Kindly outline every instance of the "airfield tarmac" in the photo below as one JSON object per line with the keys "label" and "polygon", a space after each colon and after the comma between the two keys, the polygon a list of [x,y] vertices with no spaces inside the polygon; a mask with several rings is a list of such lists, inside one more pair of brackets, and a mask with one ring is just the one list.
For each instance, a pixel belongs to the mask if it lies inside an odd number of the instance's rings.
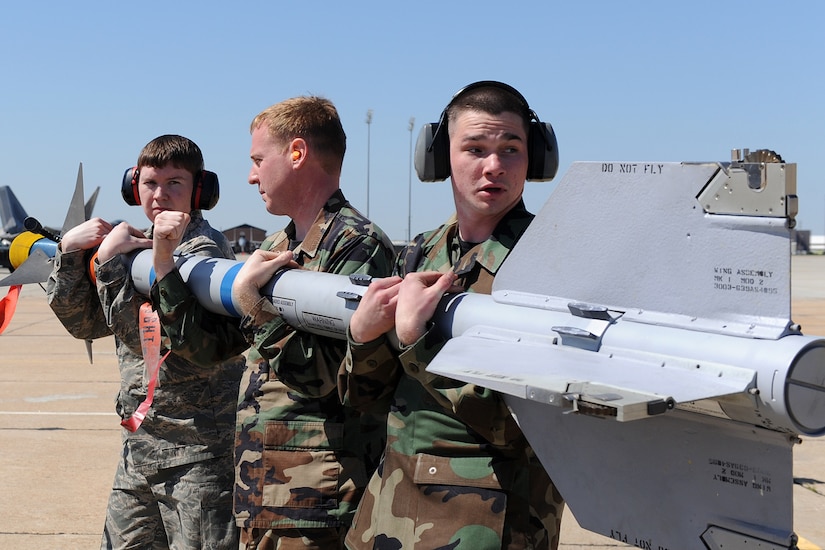
{"label": "airfield tarmac", "polygon": [[[89,364],[84,343],[69,336],[48,308],[43,290],[36,285],[27,285],[22,291],[14,319],[0,338],[0,519],[0,548],[56,548],[74,550],[98,548],[109,490],[120,445],[120,422],[113,409],[119,381],[112,337],[94,342],[94,364]],[[825,438],[806,438],[794,450],[794,518],[801,549],[825,548]],[[804,334],[825,335],[825,256],[792,256],[792,320],[802,325]],[[560,548],[600,550],[628,547],[618,541],[581,529],[568,509],[564,515]],[[0,268],[0,279],[8,272]]]}

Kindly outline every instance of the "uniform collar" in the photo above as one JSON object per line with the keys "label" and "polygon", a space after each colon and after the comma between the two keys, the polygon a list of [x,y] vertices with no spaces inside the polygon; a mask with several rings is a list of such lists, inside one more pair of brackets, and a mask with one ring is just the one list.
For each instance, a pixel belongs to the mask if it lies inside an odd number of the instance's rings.
{"label": "uniform collar", "polygon": [[[534,216],[526,210],[523,200],[520,200],[500,221],[489,238],[473,247],[456,262],[453,269],[459,275],[469,272],[478,264],[491,274],[495,274],[529,224]],[[448,229],[451,233],[451,237],[457,245],[459,236],[457,220],[451,218],[452,226]]]}
{"label": "uniform collar", "polygon": [[[296,253],[300,252],[312,258],[315,257],[322,242],[337,214],[347,203],[347,202],[341,190],[337,189],[330,197],[318,213],[307,234],[301,243],[296,249]],[[285,238],[293,238],[295,234],[295,224],[291,220],[285,231]]]}

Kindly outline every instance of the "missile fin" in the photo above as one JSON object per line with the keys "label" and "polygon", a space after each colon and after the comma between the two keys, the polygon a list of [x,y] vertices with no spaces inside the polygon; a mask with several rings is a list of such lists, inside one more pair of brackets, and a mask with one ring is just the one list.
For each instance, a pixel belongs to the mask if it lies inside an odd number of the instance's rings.
{"label": "missile fin", "polygon": [[676,403],[690,402],[746,392],[753,380],[749,373],[736,371],[736,376],[719,376],[717,370],[701,373],[677,366],[664,366],[662,361],[623,356],[615,353],[600,353],[568,346],[554,345],[549,337],[537,337],[486,327],[477,327],[449,340],[428,367],[429,372],[489,388],[504,394],[567,408],[591,404],[598,412],[608,408],[615,409],[615,414],[596,412],[598,416],[614,416],[621,422],[645,417],[672,409]]}
{"label": "missile fin", "polygon": [[83,179],[82,162],[79,165],[75,189],[72,197],[68,211],[61,230],[61,235],[76,226],[88,220],[86,210],[86,206],[84,202],[84,192]]}
{"label": "missile fin", "polygon": [[37,249],[33,249],[28,258],[16,270],[6,277],[0,280],[0,287],[33,283],[43,283],[47,281],[52,270],[53,266],[53,259],[49,257],[41,250]]}
{"label": "missile fin", "polygon": [[[564,498],[567,505],[581,527],[640,548],[704,548],[702,538],[710,525],[738,534],[740,541],[769,541],[777,547],[788,548],[793,537],[793,438],[778,432],[756,429],[749,425],[686,412],[679,409],[638,422],[609,422],[583,414],[565,414],[562,410],[537,402],[504,395],[505,399],[530,443]],[[740,544],[724,548],[771,548],[775,546]]]}

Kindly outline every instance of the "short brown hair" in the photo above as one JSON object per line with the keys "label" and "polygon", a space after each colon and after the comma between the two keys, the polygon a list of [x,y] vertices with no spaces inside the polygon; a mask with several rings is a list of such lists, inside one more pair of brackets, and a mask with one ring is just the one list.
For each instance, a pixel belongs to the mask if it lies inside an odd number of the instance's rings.
{"label": "short brown hair", "polygon": [[459,113],[466,111],[477,111],[487,113],[491,115],[499,115],[506,112],[515,113],[522,118],[525,132],[528,133],[533,114],[523,97],[514,89],[510,91],[509,86],[491,82],[487,86],[487,82],[478,82],[464,92],[460,91],[453,99],[447,109],[448,128],[450,122],[454,122]]}
{"label": "short brown hair", "polygon": [[190,172],[194,177],[204,169],[204,162],[201,150],[193,141],[183,136],[167,134],[157,137],[144,146],[139,155],[136,165],[138,169],[147,166],[155,168],[162,168],[170,164],[177,168],[182,168]]}

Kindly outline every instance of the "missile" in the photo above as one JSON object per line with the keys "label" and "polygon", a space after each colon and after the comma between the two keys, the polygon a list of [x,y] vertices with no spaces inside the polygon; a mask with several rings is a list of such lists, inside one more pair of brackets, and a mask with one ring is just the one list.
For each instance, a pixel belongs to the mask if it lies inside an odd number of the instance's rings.
{"label": "missile", "polygon": [[[641,548],[793,548],[793,447],[804,437],[825,436],[825,338],[803,334],[790,317],[790,233],[797,212],[796,168],[771,151],[735,151],[730,162],[574,162],[498,272],[491,295],[467,293],[446,295],[438,306],[433,325],[449,340],[427,369],[437,374],[499,391],[581,527]],[[366,278],[293,270],[279,272],[263,291],[293,327],[337,338],[345,338],[347,324],[369,282]],[[207,310],[238,316],[230,289],[241,262],[188,256],[175,259],[182,276]],[[133,256],[130,272],[138,290],[147,294],[155,279],[149,250]]]}
{"label": "missile", "polygon": [[[452,377],[468,377],[483,386],[527,399],[530,391],[561,408],[583,407],[582,413],[608,417],[623,422],[665,413],[679,404],[694,403],[702,399],[729,397],[729,416],[735,420],[789,433],[817,436],[825,434],[825,388],[820,387],[825,363],[825,339],[791,332],[776,340],[650,324],[633,315],[551,297],[497,290],[491,295],[469,293],[446,295],[440,303],[433,323],[450,341],[434,363],[436,370],[449,370]],[[370,280],[364,275],[347,276],[299,270],[281,270],[262,291],[290,325],[301,330],[345,340],[348,323]],[[180,274],[202,305],[211,311],[228,316],[241,316],[230,289],[242,262],[196,256],[179,256],[176,260]],[[155,279],[151,251],[145,250],[134,255],[130,271],[137,290],[147,295]],[[495,369],[485,370],[478,365],[495,364],[496,360],[511,364],[508,372],[528,370],[532,385],[524,385],[523,376],[504,376]],[[471,366],[464,373],[455,372],[458,364]],[[548,369],[544,363],[558,364],[565,369]],[[570,373],[575,373],[576,382],[569,380]]]}

